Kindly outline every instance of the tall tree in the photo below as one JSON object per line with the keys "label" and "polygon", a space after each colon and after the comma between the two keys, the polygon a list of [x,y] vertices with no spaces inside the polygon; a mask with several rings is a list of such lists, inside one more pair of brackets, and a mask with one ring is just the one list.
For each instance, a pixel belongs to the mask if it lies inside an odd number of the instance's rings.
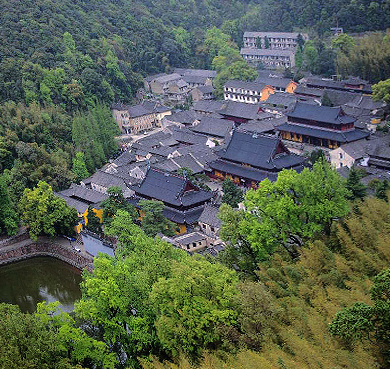
{"label": "tall tree", "polygon": [[99,217],[96,214],[93,210],[93,206],[90,205],[88,208],[87,221],[86,228],[90,231],[99,235],[102,233],[102,228]]}
{"label": "tall tree", "polygon": [[18,217],[14,208],[14,206],[9,195],[6,182],[4,175],[0,175],[0,233],[5,233],[10,236],[15,235],[18,230]]}
{"label": "tall tree", "polygon": [[222,185],[223,193],[222,202],[227,204],[231,206],[233,208],[238,208],[238,204],[243,201],[243,191],[232,181],[228,178],[226,178],[223,183]]}
{"label": "tall tree", "polygon": [[147,235],[153,237],[157,235],[158,233],[162,233],[167,236],[173,236],[174,234],[175,225],[170,221],[163,216],[164,205],[161,201],[149,200],[142,200],[137,204],[139,204],[141,213],[141,226]]}
{"label": "tall tree", "polygon": [[76,152],[75,158],[73,160],[72,172],[75,174],[78,182],[79,182],[89,176],[89,173],[86,166],[84,158],[84,153],[79,151],[80,152]]}
{"label": "tall tree", "polygon": [[19,209],[22,221],[28,226],[30,235],[33,240],[37,240],[37,236],[44,235],[53,236],[65,234],[66,235],[71,235],[75,232],[74,228],[78,218],[77,209],[69,207],[63,199],[54,195],[51,187],[45,182],[40,181],[34,190],[29,189],[25,189],[22,197],[19,203]]}
{"label": "tall tree", "polygon": [[349,192],[348,198],[351,200],[359,199],[362,200],[366,195],[366,187],[365,185],[361,183],[360,178],[361,178],[358,171],[357,171],[355,167],[351,167],[347,180],[346,185],[346,187],[350,193]]}

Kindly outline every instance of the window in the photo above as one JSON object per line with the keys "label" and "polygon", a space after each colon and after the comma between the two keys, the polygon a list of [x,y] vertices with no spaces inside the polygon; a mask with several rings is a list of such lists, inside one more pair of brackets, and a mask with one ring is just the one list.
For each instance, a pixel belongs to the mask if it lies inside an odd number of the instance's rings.
{"label": "window", "polygon": [[196,247],[196,243],[195,242],[191,244],[193,245],[191,246]]}
{"label": "window", "polygon": [[343,157],[343,155],[340,151],[339,156],[339,158],[342,159]]}
{"label": "window", "polygon": [[211,227],[211,231],[214,232],[215,230],[215,228],[213,227]]}
{"label": "window", "polygon": [[190,249],[190,245],[187,245],[187,249]]}
{"label": "window", "polygon": [[206,225],[204,224],[202,224],[202,228],[205,229],[206,227]]}

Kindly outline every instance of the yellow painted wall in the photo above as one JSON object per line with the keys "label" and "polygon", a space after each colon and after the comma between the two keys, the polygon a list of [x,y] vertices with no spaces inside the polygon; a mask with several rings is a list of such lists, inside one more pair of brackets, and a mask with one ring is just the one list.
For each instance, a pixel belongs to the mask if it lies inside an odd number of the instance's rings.
{"label": "yellow painted wall", "polygon": [[274,90],[271,86],[267,85],[268,86],[265,86],[261,92],[261,101],[265,101],[269,98],[270,94],[274,94],[275,91]]}
{"label": "yellow painted wall", "polygon": [[[93,208],[93,211],[98,218],[99,218],[101,224],[102,222],[103,224],[103,217],[102,219],[103,213],[103,209],[97,209]],[[85,222],[86,226],[88,222],[87,215],[88,217],[88,208],[83,215]]]}
{"label": "yellow painted wall", "polygon": [[289,93],[294,93],[294,92],[298,85],[296,82],[292,81],[287,85],[286,90],[286,92]]}

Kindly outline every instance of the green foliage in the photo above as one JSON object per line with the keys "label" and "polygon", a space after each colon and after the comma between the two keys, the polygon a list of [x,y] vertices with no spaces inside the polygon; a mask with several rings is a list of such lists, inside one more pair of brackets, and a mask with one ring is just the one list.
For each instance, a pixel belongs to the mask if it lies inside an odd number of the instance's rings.
{"label": "green foliage", "polygon": [[62,312],[56,315],[58,303],[47,304],[39,304],[37,313],[31,314],[21,313],[17,306],[5,304],[0,304],[0,355],[1,359],[0,368],[8,369],[25,368],[70,369],[77,369],[82,367],[80,365],[88,364],[96,365],[106,368],[114,368],[113,355],[107,352],[105,344],[90,338],[80,329],[76,327],[74,320],[66,313]]}
{"label": "green foliage", "polygon": [[321,99],[321,105],[324,106],[332,107],[333,105],[332,101],[326,91],[325,91]]}
{"label": "green foliage", "polygon": [[173,262],[171,269],[171,274],[169,278],[162,278],[154,284],[150,298],[156,310],[157,319],[156,323],[157,333],[162,345],[176,356],[180,353],[199,356],[204,348],[216,346],[221,339],[218,329],[223,325],[230,326],[236,322],[237,314],[233,305],[233,299],[237,292],[237,281],[235,273],[218,264],[210,264],[204,258],[185,258],[185,262]]}
{"label": "green foliage", "polygon": [[0,232],[1,234],[5,233],[10,236],[17,234],[18,228],[18,224],[19,220],[8,192],[6,180],[5,180],[4,176],[0,176]]}
{"label": "green foliage", "polygon": [[95,169],[100,167],[111,157],[118,151],[118,145],[114,137],[119,134],[119,128],[114,120],[108,107],[101,104],[96,104],[96,106],[87,113],[77,113],[73,119],[72,126],[72,139],[77,149],[83,152],[87,169],[90,173],[94,173]]}
{"label": "green foliage", "polygon": [[[129,214],[119,210],[108,228],[107,233],[118,238],[117,259],[102,254],[96,259],[93,273],[84,274],[82,299],[75,307],[76,315],[89,323],[104,340],[112,351],[122,358],[125,351],[127,357],[126,367],[135,366],[138,357],[147,357],[151,354],[165,355],[174,352],[183,352],[198,353],[201,348],[209,346],[220,341],[220,336],[217,329],[220,325],[229,325],[234,322],[236,314],[232,309],[232,302],[236,292],[236,278],[233,273],[220,265],[210,263],[203,259],[192,258],[183,251],[177,249],[157,238],[150,238],[138,227],[133,224]],[[200,346],[190,345],[194,343]]]}
{"label": "green foliage", "polygon": [[109,225],[113,220],[115,215],[118,210],[125,211],[132,216],[133,222],[138,216],[138,215],[134,207],[124,198],[122,189],[118,186],[114,186],[107,189],[108,198],[102,201],[100,205],[103,210],[103,222],[105,226]]}
{"label": "green foliage", "polygon": [[387,193],[390,187],[390,185],[388,181],[387,180],[383,180],[383,181],[379,183],[375,190],[375,195],[377,198],[385,201],[388,202],[388,195]]}
{"label": "green foliage", "polygon": [[312,238],[322,232],[328,232],[333,219],[344,217],[348,213],[349,208],[346,198],[347,192],[345,188],[343,179],[332,169],[326,161],[316,161],[311,171],[306,168],[299,174],[292,170],[285,170],[280,173],[276,182],[272,182],[267,179],[262,182],[258,189],[247,192],[244,203],[247,210],[245,217],[239,226],[240,232],[249,242],[259,257],[264,258],[271,254],[281,245],[294,257],[297,253],[297,248],[303,245],[304,241]]}
{"label": "green foliage", "polygon": [[226,178],[223,183],[222,185],[223,193],[222,202],[227,204],[231,206],[233,208],[238,208],[238,204],[243,201],[243,191],[235,184],[228,178]]}
{"label": "green foliage", "polygon": [[97,216],[93,210],[93,206],[91,204],[88,208],[87,221],[86,229],[90,231],[99,235],[102,233],[102,229],[99,217]]}
{"label": "green foliage", "polygon": [[80,152],[76,152],[76,154],[73,160],[73,163],[72,170],[76,177],[78,182],[88,177],[89,173],[86,166],[84,158],[84,153],[79,151]]}
{"label": "green foliage", "polygon": [[270,44],[269,40],[267,36],[265,36],[264,39],[264,47],[265,49],[269,49],[270,48]]}
{"label": "green foliage", "polygon": [[318,149],[314,150],[310,153],[309,159],[312,165],[318,161],[322,162],[326,161],[325,155],[323,151],[324,150]]}
{"label": "green foliage", "polygon": [[142,214],[141,225],[142,228],[147,235],[153,237],[157,235],[158,233],[162,233],[167,236],[173,236],[174,234],[175,224],[170,221],[163,216],[164,205],[161,201],[149,200],[140,200],[138,204],[139,204],[141,213]]}
{"label": "green foliage", "polygon": [[381,81],[376,84],[372,86],[373,94],[373,99],[376,101],[383,101],[387,103],[388,105],[390,102],[390,79],[386,79],[388,80]]}
{"label": "green foliage", "polygon": [[348,199],[353,200],[358,199],[362,200],[366,195],[366,186],[365,186],[361,183],[359,174],[355,167],[352,167],[349,172],[348,179],[347,177],[346,187],[350,194],[348,195]]}
{"label": "green foliage", "polygon": [[75,208],[71,208],[66,204],[65,200],[54,195],[51,186],[44,182],[40,181],[34,190],[25,189],[22,197],[19,203],[19,209],[22,221],[28,226],[30,235],[33,240],[37,240],[37,236],[44,235],[52,236],[59,235],[72,235],[78,218],[77,212]]}

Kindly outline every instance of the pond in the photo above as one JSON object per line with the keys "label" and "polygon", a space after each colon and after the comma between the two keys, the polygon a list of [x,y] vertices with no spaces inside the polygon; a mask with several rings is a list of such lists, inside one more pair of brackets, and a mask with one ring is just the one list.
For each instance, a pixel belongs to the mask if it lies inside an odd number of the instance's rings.
{"label": "pond", "polygon": [[63,310],[68,312],[73,310],[74,302],[82,297],[79,285],[81,281],[81,275],[80,271],[64,262],[54,258],[48,257],[37,257],[0,267],[0,302],[10,303],[18,305],[23,312],[32,312],[36,311],[36,306],[38,302],[46,301],[48,302],[59,301]]}

